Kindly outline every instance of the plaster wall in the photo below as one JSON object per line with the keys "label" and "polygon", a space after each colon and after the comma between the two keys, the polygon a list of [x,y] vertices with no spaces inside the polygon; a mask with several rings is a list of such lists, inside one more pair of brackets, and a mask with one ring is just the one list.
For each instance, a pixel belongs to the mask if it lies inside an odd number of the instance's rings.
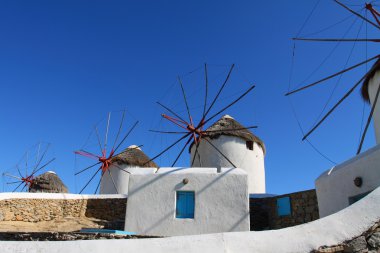
{"label": "plaster wall", "polygon": [[[230,169],[222,168],[219,174],[216,168],[160,168],[157,173],[144,175],[130,174],[128,201],[125,225],[125,230],[135,232],[139,234],[165,236],[209,233],[239,231],[249,231],[249,205],[247,179],[247,175],[243,169]],[[195,202],[194,219],[186,219],[176,218],[176,191],[195,191]],[[182,183],[185,178],[189,180],[187,184]]]}
{"label": "plaster wall", "polygon": [[128,252],[150,253],[151,252],[173,253],[184,252],[182,253],[215,252],[237,252],[244,253],[259,252],[263,253],[282,252],[286,253],[309,252],[317,249],[322,246],[327,246],[336,245],[359,236],[370,228],[380,220],[380,188],[378,188],[363,199],[343,210],[327,217],[305,224],[293,227],[283,229],[258,232],[243,232],[210,234],[206,235],[178,236],[165,238],[149,239],[114,240],[52,241],[43,242],[41,241],[31,241],[25,242],[5,241],[1,242],[1,253],[14,252],[43,253],[60,252],[64,253],[69,252],[87,252],[96,253],[111,252],[115,253]]}
{"label": "plaster wall", "polygon": [[149,173],[154,173],[156,170],[156,168],[142,168],[134,166],[130,166],[126,164],[120,164],[115,165],[111,165],[109,168],[110,173],[106,172],[103,176],[100,187],[100,194],[128,194],[129,174],[141,170],[143,174],[144,172]]}
{"label": "plaster wall", "polygon": [[[380,71],[377,71],[374,76],[370,79],[368,87],[368,92],[371,104],[373,106],[377,91],[379,87],[380,83]],[[380,108],[379,110],[380,104],[380,97],[379,97],[376,104],[375,110],[373,115],[373,119],[374,123],[376,140],[377,144],[379,144],[380,142]]]}
{"label": "plaster wall", "polygon": [[[246,146],[246,141],[239,137],[222,135],[215,139],[209,139],[209,141],[219,149],[237,168],[241,168],[247,172],[248,176],[248,193],[265,193],[266,191],[265,179],[264,156],[262,148],[256,143],[254,143],[253,150],[249,150]],[[201,141],[198,150],[200,156],[196,155],[194,162],[193,167],[215,167],[219,168],[224,167],[233,167],[219,152],[206,141]],[[193,157],[195,153],[196,145],[193,145],[191,149],[191,156],[190,165],[193,160]]]}
{"label": "plaster wall", "polygon": [[[363,153],[341,164],[330,169],[317,178],[315,182],[318,201],[319,212],[320,218],[331,214],[343,209],[349,205],[349,198],[361,194],[371,191],[380,186],[380,172],[379,168],[380,160],[380,144]],[[361,187],[357,187],[354,183],[355,177],[361,177],[363,183]]]}

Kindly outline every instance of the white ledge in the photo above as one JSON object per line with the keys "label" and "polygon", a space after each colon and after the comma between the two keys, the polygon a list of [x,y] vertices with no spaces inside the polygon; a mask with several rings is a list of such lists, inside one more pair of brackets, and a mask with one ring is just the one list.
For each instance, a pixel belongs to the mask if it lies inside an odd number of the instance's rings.
{"label": "white ledge", "polygon": [[123,199],[128,197],[128,195],[124,194],[113,194],[91,195],[78,194],[60,193],[24,193],[26,192],[21,193],[17,192],[13,193],[6,192],[4,193],[0,193],[0,200],[19,199],[74,199]]}
{"label": "white ledge", "polygon": [[259,232],[244,232],[224,233],[203,235],[185,236],[151,239],[107,240],[62,241],[49,241],[45,242],[31,241],[32,242],[20,241],[15,242],[9,241],[5,241],[1,242],[1,252],[26,252],[30,253],[59,252],[63,253],[72,252],[89,252],[93,253],[102,252],[111,252],[115,253],[122,252],[163,252],[167,253],[188,252],[288,252],[309,252],[322,246],[326,245],[330,246],[338,244],[358,236],[369,229],[374,223],[380,220],[380,187],[373,191],[373,192],[354,204],[339,212],[318,220],[305,224],[284,229]]}

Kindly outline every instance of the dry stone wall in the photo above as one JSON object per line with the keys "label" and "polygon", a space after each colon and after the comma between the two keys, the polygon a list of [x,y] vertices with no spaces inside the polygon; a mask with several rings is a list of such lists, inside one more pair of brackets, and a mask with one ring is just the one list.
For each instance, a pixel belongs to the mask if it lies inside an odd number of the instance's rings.
{"label": "dry stone wall", "polygon": [[[250,198],[250,219],[251,230],[260,231],[260,230],[277,229],[293,226],[309,222],[314,220],[319,219],[318,203],[315,189],[309,190],[277,196],[264,198]],[[290,214],[288,215],[280,216],[278,213],[277,200],[284,197],[289,197],[290,201]]]}
{"label": "dry stone wall", "polygon": [[102,220],[110,224],[119,223],[118,227],[123,225],[125,217],[127,198],[114,198],[110,199],[104,198],[96,198],[94,199],[10,199],[0,200],[0,221],[12,221],[35,222],[56,220],[60,220],[66,218],[92,218]]}
{"label": "dry stone wall", "polygon": [[347,241],[341,244],[332,246],[323,246],[316,250],[311,253],[330,253],[334,252],[338,253],[342,252],[349,253],[380,253],[380,222],[378,222],[367,231],[361,235],[357,237]]}

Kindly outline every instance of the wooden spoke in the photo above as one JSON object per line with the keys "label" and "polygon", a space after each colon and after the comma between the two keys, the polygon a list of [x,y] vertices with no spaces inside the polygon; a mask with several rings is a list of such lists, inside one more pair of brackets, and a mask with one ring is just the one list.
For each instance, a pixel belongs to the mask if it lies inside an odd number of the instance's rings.
{"label": "wooden spoke", "polygon": [[81,174],[83,172],[89,169],[94,167],[95,166],[100,164],[102,162],[99,162],[94,164],[90,166],[89,166],[84,169],[80,170],[80,171],[75,173],[75,175]]}
{"label": "wooden spoke", "polygon": [[56,159],[57,158],[53,158],[50,160],[42,166],[34,171],[31,175],[32,176],[36,173],[44,168]]}
{"label": "wooden spoke", "polygon": [[335,2],[350,12],[364,20],[377,28],[380,29],[380,26],[369,20],[365,17],[358,13],[354,11],[342,3],[337,0],[334,0]]}
{"label": "wooden spoke", "polygon": [[185,149],[192,139],[192,136],[190,136],[188,140],[183,147],[180,152],[177,156],[171,167],[174,167],[176,163],[184,151]]}
{"label": "wooden spoke", "polygon": [[94,194],[96,194],[98,190],[104,175],[104,174],[103,170],[101,173],[101,177],[100,178],[99,183],[98,183],[96,188]]}
{"label": "wooden spoke", "polygon": [[334,106],[333,106],[319,122],[307,133],[306,133],[302,139],[303,140],[304,140],[319,127],[322,123],[337,107],[353,92],[366,77],[369,74],[367,73],[348,91]]}
{"label": "wooden spoke", "polygon": [[235,65],[233,64],[232,64],[227,76],[224,82],[220,88],[217,94],[209,107],[204,115],[204,119],[206,117],[214,105],[216,101],[220,95],[222,91],[227,83],[229,79],[233,69]]}
{"label": "wooden spoke", "polygon": [[97,173],[101,170],[101,166],[93,175],[91,178],[85,185],[81,190],[79,193],[80,195],[83,191],[90,183],[95,177]]}
{"label": "wooden spoke", "polygon": [[237,166],[235,166],[233,162],[225,155],[211,142],[206,138],[203,139],[206,140],[217,152],[223,156],[223,158],[224,158],[235,168],[237,168]]}
{"label": "wooden spoke", "polygon": [[172,110],[166,106],[159,102],[156,102],[156,103],[171,113],[179,119],[183,121],[184,122],[186,122],[184,119]]}
{"label": "wooden spoke", "polygon": [[15,192],[23,183],[22,181],[12,192]]}
{"label": "wooden spoke", "polygon": [[179,76],[178,75],[178,79],[181,89],[182,93],[186,107],[187,113],[188,113],[189,121],[190,122],[192,122],[191,114],[190,111],[187,100],[185,91],[181,80]]}
{"label": "wooden spoke", "polygon": [[114,143],[112,147],[112,150],[114,150],[116,144],[122,129],[123,121],[124,123],[125,114],[125,110],[123,110],[121,121],[119,127]]}
{"label": "wooden spoke", "polygon": [[119,144],[117,146],[114,151],[115,153],[118,149],[123,143],[133,130],[137,125],[139,122],[140,121],[136,121],[135,123],[123,138]]}
{"label": "wooden spoke", "polygon": [[255,88],[255,85],[252,85],[251,87],[235,100],[233,102],[226,106],[222,109],[209,118],[204,122],[204,124],[208,123],[208,122],[223,112],[230,107],[236,103],[249,93],[251,91]]}
{"label": "wooden spoke", "polygon": [[205,62],[204,66],[205,78],[205,93],[204,106],[202,116],[203,120],[205,117],[207,104],[208,90],[208,78],[207,65]]}
{"label": "wooden spoke", "polygon": [[154,130],[150,130],[148,131],[157,133],[170,134],[185,134],[189,132],[180,131],[179,132],[177,131],[164,131]]}
{"label": "wooden spoke", "polygon": [[108,170],[109,175],[112,181],[112,182],[117,194],[119,194],[116,184],[110,170]]}
{"label": "wooden spoke", "polygon": [[317,42],[376,42],[376,43],[380,42],[380,39],[344,39],[326,38],[292,38],[292,40],[304,41]]}
{"label": "wooden spoke", "polygon": [[377,90],[374,102],[367,120],[365,128],[361,138],[361,140],[356,154],[358,155],[361,151],[364,140],[369,126],[375,109],[377,104],[378,99],[380,92],[380,85]]}
{"label": "wooden spoke", "polygon": [[148,161],[143,165],[145,165],[157,158],[163,154],[176,145],[181,141],[186,138],[190,135],[191,135],[191,133],[187,133],[187,134],[183,136],[176,141],[168,147],[166,148],[157,155]]}
{"label": "wooden spoke", "polygon": [[353,69],[369,62],[375,59],[376,59],[380,58],[380,55],[377,55],[373,57],[357,64],[345,69],[327,77],[315,82],[297,89],[289,92],[284,95],[287,96],[292,94],[306,89],[316,85],[327,80],[337,76]]}

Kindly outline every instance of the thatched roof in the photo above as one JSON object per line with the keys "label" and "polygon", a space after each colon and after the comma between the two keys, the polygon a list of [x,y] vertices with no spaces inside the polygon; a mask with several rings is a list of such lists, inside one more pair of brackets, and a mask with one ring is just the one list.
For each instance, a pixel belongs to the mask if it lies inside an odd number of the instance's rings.
{"label": "thatched roof", "polygon": [[[225,115],[220,119],[208,128],[206,131],[213,131],[207,133],[207,137],[213,139],[217,138],[222,135],[234,136],[239,137],[247,141],[252,141],[258,144],[263,150],[264,154],[266,153],[265,145],[261,139],[253,134],[250,130],[246,129],[242,125],[229,115]],[[229,131],[232,129],[239,129],[235,131]],[[191,150],[191,146],[195,143],[193,142],[190,147]]]}
{"label": "thatched roof", "polygon": [[123,152],[116,156],[111,159],[111,162],[115,162],[120,165],[123,164],[140,167],[151,167],[158,168],[158,167],[153,161],[149,161],[150,159],[140,148],[134,145],[132,145],[124,150]]}
{"label": "thatched roof", "polygon": [[380,70],[380,59],[378,59],[374,64],[370,70],[369,71],[365,79],[361,88],[361,94],[363,99],[367,102],[369,102],[368,86],[369,84],[370,79],[374,77],[375,73],[379,70]]}
{"label": "thatched roof", "polygon": [[40,175],[35,178],[34,177],[33,183],[29,189],[29,192],[38,192],[59,193],[67,193],[68,191],[67,187],[66,187],[56,173],[52,171],[49,171],[45,173]]}

